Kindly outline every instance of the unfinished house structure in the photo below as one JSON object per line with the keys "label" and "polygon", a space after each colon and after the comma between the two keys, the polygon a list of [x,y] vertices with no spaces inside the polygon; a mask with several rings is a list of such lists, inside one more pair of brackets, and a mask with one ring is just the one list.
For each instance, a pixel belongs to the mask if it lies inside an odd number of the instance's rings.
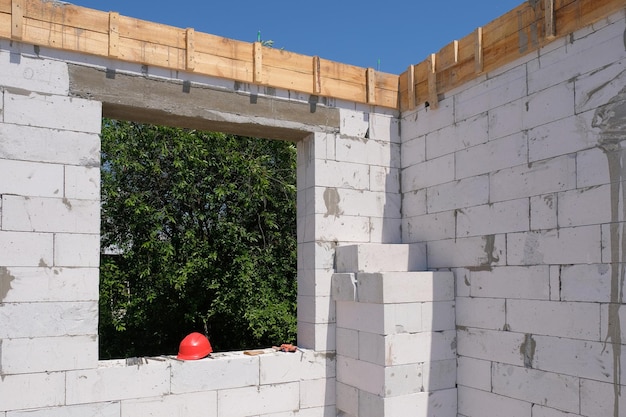
{"label": "unfinished house structure", "polygon": [[[132,416],[279,417],[496,417],[617,417],[626,415],[626,383],[621,379],[626,353],[626,308],[622,308],[626,261],[626,152],[621,143],[626,137],[626,0],[531,0],[408,69],[398,76],[223,38],[52,1],[36,0],[0,0],[0,417]],[[234,351],[197,361],[180,361],[165,357],[107,361],[98,359],[97,311],[100,240],[99,133],[103,116],[298,142],[298,353],[274,353],[250,357]]]}

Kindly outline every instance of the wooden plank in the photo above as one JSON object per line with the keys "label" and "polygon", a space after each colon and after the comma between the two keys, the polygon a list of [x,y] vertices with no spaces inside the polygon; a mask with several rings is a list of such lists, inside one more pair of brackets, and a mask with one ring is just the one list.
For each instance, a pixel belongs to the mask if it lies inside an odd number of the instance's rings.
{"label": "wooden plank", "polygon": [[330,79],[341,80],[348,83],[352,83],[360,85],[364,88],[366,84],[365,72],[363,68],[351,65],[336,62],[320,58],[320,64],[322,79]]}
{"label": "wooden plank", "polygon": [[314,56],[312,59],[313,81],[313,93],[317,95],[321,93],[321,83],[320,64],[320,60],[319,56]]}
{"label": "wooden plank", "polygon": [[436,54],[431,54],[428,60],[429,71],[428,74],[428,100],[430,108],[434,109],[438,109],[438,98],[437,83],[436,58]]}
{"label": "wooden plank", "polygon": [[554,0],[544,0],[545,24],[545,34],[546,38],[550,39],[554,39],[556,36],[555,13],[554,12]]}
{"label": "wooden plank", "polygon": [[208,54],[200,53],[196,52],[195,61],[195,72],[211,76],[248,83],[252,83],[254,70],[252,61],[240,61]]}
{"label": "wooden plank", "polygon": [[199,32],[195,34],[195,43],[196,53],[204,53],[240,61],[244,61],[252,63],[253,60],[250,51],[252,47],[252,43],[240,41]]}
{"label": "wooden plank", "polygon": [[21,40],[23,37],[24,23],[23,25],[24,15],[24,11],[23,0],[12,0],[11,16],[11,38],[14,39]]}
{"label": "wooden plank", "polygon": [[305,73],[312,77],[311,57],[291,52],[278,49],[265,47],[263,50],[263,67],[278,67],[290,70],[292,71]]}
{"label": "wooden plank", "polygon": [[376,74],[374,68],[367,68],[366,72],[366,76],[367,104],[376,104],[376,87],[375,89],[376,81]]}
{"label": "wooden plank", "polygon": [[459,43],[457,39],[441,49],[437,54],[437,67],[438,71],[444,70],[457,64],[459,59]]}
{"label": "wooden plank", "polygon": [[59,24],[52,24],[37,20],[25,18],[25,29],[23,41],[37,45],[66,50],[85,53],[104,57],[108,56],[109,41],[107,33],[93,32],[76,30],[76,28],[64,26]]}
{"label": "wooden plank", "polygon": [[282,88],[290,90],[294,90],[307,93],[313,93],[311,82],[312,74],[295,71],[289,69],[277,67],[271,67],[264,65],[263,70],[264,84],[279,88]]}
{"label": "wooden plank", "polygon": [[258,84],[263,83],[263,47],[261,42],[256,42],[253,44],[253,48],[254,78],[254,82]]}
{"label": "wooden plank", "polygon": [[189,71],[193,71],[195,68],[195,44],[194,40],[195,30],[192,28],[186,28],[186,49],[185,53],[186,57],[186,69]]}
{"label": "wooden plank", "polygon": [[[365,83],[359,84],[348,83],[336,78],[329,78],[322,76],[322,91],[321,95],[331,97],[362,103],[366,103],[367,98],[367,94],[365,86]],[[362,74],[366,74],[364,70]]]}
{"label": "wooden plank", "polygon": [[113,12],[109,12],[109,49],[108,55],[111,57],[119,57],[119,28],[118,23],[119,17],[119,13]]}
{"label": "wooden plank", "polygon": [[483,27],[478,27],[475,32],[475,45],[474,58],[475,56],[474,70],[477,75],[483,72],[484,65],[483,48]]}
{"label": "wooden plank", "polygon": [[0,0],[0,14],[4,13],[5,14],[11,14],[12,2],[12,0]]}
{"label": "wooden plank", "polygon": [[133,39],[120,38],[120,57],[125,60],[136,63],[161,67],[178,70],[185,70],[186,61],[185,50],[156,44],[147,43]]}
{"label": "wooden plank", "polygon": [[408,101],[407,105],[409,110],[413,110],[416,106],[415,83],[415,72],[414,65],[409,65],[407,72],[407,87]]}
{"label": "wooden plank", "polygon": [[7,13],[0,13],[0,38],[9,39],[11,38],[11,15]]}
{"label": "wooden plank", "polygon": [[376,96],[376,105],[378,106],[390,108],[398,108],[399,104],[398,93],[397,86],[394,91],[384,89],[380,90],[377,89]]}
{"label": "wooden plank", "polygon": [[181,49],[186,49],[186,30],[166,25],[123,16],[120,16],[119,25],[120,36],[122,37],[157,45],[169,46]]}
{"label": "wooden plank", "polygon": [[67,3],[51,1],[31,0],[24,0],[25,9],[24,16],[36,20],[48,23],[52,23],[85,30],[103,33],[108,33],[109,27],[109,13],[77,6]]}

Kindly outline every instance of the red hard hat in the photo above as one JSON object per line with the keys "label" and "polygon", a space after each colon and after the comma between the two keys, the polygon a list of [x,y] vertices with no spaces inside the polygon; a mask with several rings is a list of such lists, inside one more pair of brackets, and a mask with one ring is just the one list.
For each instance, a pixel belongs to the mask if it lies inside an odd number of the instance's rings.
{"label": "red hard hat", "polygon": [[194,360],[203,358],[210,354],[213,351],[209,341],[202,333],[195,332],[186,336],[181,342],[179,348],[179,352],[177,356],[178,359],[189,360]]}

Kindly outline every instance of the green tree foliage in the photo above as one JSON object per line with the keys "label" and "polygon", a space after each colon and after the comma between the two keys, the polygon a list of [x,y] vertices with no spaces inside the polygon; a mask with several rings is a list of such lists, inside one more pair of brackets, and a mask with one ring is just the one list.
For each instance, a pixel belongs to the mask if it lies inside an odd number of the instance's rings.
{"label": "green tree foliage", "polygon": [[295,146],[291,143],[109,120],[104,119],[102,135],[102,247],[107,249],[101,260],[100,316],[100,358],[176,354],[180,340],[191,331],[206,332],[215,350],[250,348],[294,341],[296,330],[296,230]]}

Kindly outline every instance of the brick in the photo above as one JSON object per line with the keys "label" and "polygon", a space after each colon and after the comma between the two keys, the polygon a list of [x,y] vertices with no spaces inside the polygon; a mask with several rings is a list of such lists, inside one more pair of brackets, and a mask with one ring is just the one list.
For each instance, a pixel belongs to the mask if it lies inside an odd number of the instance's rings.
{"label": "brick", "polygon": [[426,141],[427,159],[432,159],[444,155],[449,154],[487,142],[488,138],[488,122],[487,113],[483,113],[472,117],[466,120],[460,121],[455,124],[427,134]]}
{"label": "brick", "polygon": [[534,196],[530,198],[530,222],[531,230],[541,230],[557,228],[557,212],[558,202],[557,193],[548,194],[539,196]]}
{"label": "brick", "polygon": [[33,266],[45,266],[52,265],[53,261],[53,234],[39,233],[11,232],[0,231],[0,260],[0,264],[6,267],[17,266],[22,266],[26,267]]}
{"label": "brick", "polygon": [[104,403],[98,403],[70,406],[65,406],[35,410],[17,411],[9,412],[6,417],[82,417],[87,416],[110,417],[120,417],[120,402],[106,402]]}
{"label": "brick", "polygon": [[486,235],[499,233],[525,231],[529,229],[529,199],[519,199],[509,201],[460,209],[456,211],[456,232],[458,237]]}
{"label": "brick", "polygon": [[500,170],[526,163],[528,159],[528,148],[526,134],[525,132],[519,132],[508,136],[460,151],[456,153],[455,178],[460,179],[467,178]]}
{"label": "brick", "polygon": [[489,184],[490,182],[488,174],[480,176],[463,179],[432,187],[427,189],[427,204],[428,212],[432,213],[484,204],[489,203]]}
{"label": "brick", "polygon": [[91,335],[97,334],[97,323],[98,311],[97,302],[75,302],[69,303],[4,303],[0,311],[0,338],[25,338]]}
{"label": "brick", "polygon": [[542,161],[527,165],[520,165],[502,170],[491,174],[489,183],[490,189],[489,194],[490,202],[494,202],[519,198],[540,195],[558,191],[563,191],[575,188],[576,175],[575,157],[567,155],[546,161]]}
{"label": "brick", "polygon": [[565,265],[561,267],[560,288],[561,299],[565,301],[600,302],[610,302],[611,286],[611,266],[607,264],[592,264],[590,265]]}
{"label": "brick", "polygon": [[502,364],[494,363],[492,380],[493,392],[504,396],[559,409],[564,411],[577,412],[579,408],[579,379],[575,377]]}
{"label": "brick", "polygon": [[259,384],[259,362],[258,357],[252,357],[237,353],[230,353],[226,354],[214,354],[209,358],[196,361],[171,361],[171,394],[178,394],[250,386],[255,386]]}
{"label": "brick", "polygon": [[457,326],[457,347],[458,355],[472,358],[498,362],[521,366],[524,366],[524,359],[520,352],[520,348],[525,340],[524,334],[510,332],[480,329],[470,329]]}
{"label": "brick", "polygon": [[449,239],[455,237],[456,227],[456,211],[451,210],[432,214],[427,214],[403,219],[406,230],[405,232],[409,241],[414,242],[425,242],[435,240]]}
{"label": "brick", "polygon": [[449,182],[455,179],[454,170],[454,154],[449,154],[414,165],[408,167],[402,170],[401,175],[401,189],[405,192],[421,189]]}
{"label": "brick", "polygon": [[457,297],[456,302],[456,307],[457,317],[456,324],[461,326],[486,329],[499,330],[503,330],[506,323],[506,314],[505,299],[477,298],[471,298]]}
{"label": "brick", "polygon": [[331,355],[320,352],[300,349],[296,353],[292,354],[278,353],[260,356],[260,381],[261,385],[274,384],[311,379],[315,379],[326,378],[335,376],[334,370],[335,364],[335,360]]}
{"label": "brick", "polygon": [[336,272],[394,272],[420,270],[425,269],[425,246],[422,244],[359,244],[357,245],[342,245],[337,247],[336,252]]}
{"label": "brick", "polygon": [[531,403],[526,402],[484,391],[462,386],[458,388],[458,413],[463,416],[470,417],[480,417],[492,415],[495,410],[506,410],[506,417],[527,417],[531,416]]}
{"label": "brick", "polygon": [[511,331],[518,332],[590,340],[600,340],[597,318],[599,317],[599,303],[574,303],[537,300],[507,300],[507,322]]}
{"label": "brick", "polygon": [[74,132],[8,124],[0,124],[0,159],[27,161],[57,164],[64,164],[91,167],[100,167],[100,139],[98,135],[78,132]]}
{"label": "brick", "polygon": [[410,303],[428,301],[445,301],[454,299],[454,276],[449,272],[388,272],[384,273],[357,273],[357,286],[358,298],[361,303]]}
{"label": "brick", "polygon": [[340,120],[340,134],[343,135],[358,138],[365,138],[370,126],[369,113],[358,111],[350,110],[343,108],[339,108]]}
{"label": "brick", "polygon": [[2,363],[2,371],[4,375],[17,374],[26,374],[43,372],[62,371],[77,369],[96,368],[98,361],[98,343],[97,338],[95,334],[88,336],[59,337],[41,338],[15,338],[1,340],[0,363]]}
{"label": "brick", "polygon": [[337,410],[338,410],[347,414],[355,416],[358,415],[359,390],[357,388],[344,384],[340,382],[336,382],[336,394]]}
{"label": "brick", "polygon": [[[455,301],[442,301],[444,302],[421,303],[422,308],[421,317],[422,319],[421,330],[428,331],[434,331],[451,330],[455,329]],[[402,307],[406,304],[400,304],[396,308]],[[405,330],[410,332],[413,330]]]}
{"label": "brick", "polygon": [[48,94],[67,95],[69,91],[69,77],[67,63],[61,61],[57,61],[46,59],[34,58],[13,52],[9,50],[4,50],[0,52],[0,70],[3,74],[1,85],[5,87],[31,91]]}
{"label": "brick", "polygon": [[444,390],[445,389],[456,388],[457,376],[457,358],[438,361],[431,361],[423,364],[423,387],[424,391],[428,392]]}
{"label": "brick", "polygon": [[526,111],[523,115],[523,129],[530,129],[547,123],[574,115],[574,82],[566,81],[529,95],[526,100]]}
{"label": "brick", "polygon": [[471,297],[486,297],[516,299],[529,299],[548,300],[550,293],[549,267],[545,265],[522,267],[511,267],[507,266],[495,267],[490,271],[471,271]]}
{"label": "brick", "polygon": [[382,192],[394,194],[400,194],[400,169],[398,168],[383,167],[377,166],[370,166],[370,181],[369,190],[376,192]]}
{"label": "brick", "polygon": [[56,372],[52,373],[45,373],[18,375],[4,375],[0,384],[0,398],[2,398],[2,402],[0,402],[0,412],[4,411],[19,410],[33,408],[52,407],[64,405],[65,401],[65,374],[61,372]]}
{"label": "brick", "polygon": [[298,296],[297,299],[298,307],[297,316],[299,321],[314,323],[335,323],[335,309],[333,301],[331,297],[311,296]]}
{"label": "brick", "polygon": [[166,395],[161,397],[133,400],[125,400],[121,402],[121,417],[132,417],[140,415],[157,417],[213,416],[217,414],[217,392],[190,393],[192,394]]}
{"label": "brick", "polygon": [[62,196],[63,188],[63,166],[54,164],[48,164],[32,162],[14,161],[4,159],[0,159],[0,171],[3,173],[0,177],[0,194],[11,194],[25,196],[54,197],[58,197]]}
{"label": "brick", "polygon": [[332,187],[344,188],[362,190],[367,190],[369,186],[369,165],[343,162],[338,162],[327,160],[320,160],[316,159],[314,162],[314,176],[315,186]]}
{"label": "brick", "polygon": [[4,106],[4,119],[5,123],[30,126],[100,134],[101,128],[102,106],[100,102],[87,100],[74,97],[67,97],[44,95],[33,93],[27,95],[13,94],[5,91]]}
{"label": "brick", "polygon": [[519,66],[497,76],[489,79],[465,90],[454,96],[456,120],[463,120],[523,97],[527,95],[526,76],[526,66]]}
{"label": "brick", "polygon": [[512,233],[507,235],[507,264],[512,265],[562,264],[584,264],[601,262],[600,226],[581,226],[583,227],[565,228],[540,232],[520,233]]}
{"label": "brick", "polygon": [[581,379],[580,388],[580,413],[587,416],[613,416],[617,415],[615,406],[617,401],[617,411],[621,414],[626,408],[626,397],[620,394],[616,399],[616,388],[624,392],[624,384],[617,387],[612,383],[604,383],[591,380]]}
{"label": "brick", "polygon": [[578,152],[576,156],[576,176],[577,186],[580,188],[607,184],[611,182],[609,171],[608,161],[606,153],[598,148]]}
{"label": "brick", "polygon": [[65,197],[69,199],[100,200],[100,167],[95,168],[76,166],[65,166]]}
{"label": "brick", "polygon": [[492,363],[486,360],[482,360],[461,356],[457,357],[457,382],[459,386],[469,387],[485,391],[491,391],[491,371]]}
{"label": "brick", "polygon": [[[455,122],[455,100],[450,99],[440,101],[438,109],[434,111],[426,109],[420,109],[414,112],[407,112],[402,115],[401,124],[401,138],[403,142],[413,139],[442,128],[451,125]],[[468,117],[462,117],[457,120],[463,120]]]}
{"label": "brick", "polygon": [[17,196],[3,195],[3,230],[15,231],[50,232],[83,233],[100,233],[100,201],[78,200],[72,200],[65,198],[33,198]]}
{"label": "brick", "polygon": [[337,327],[336,330],[336,344],[337,354],[355,359],[359,359],[359,332],[352,329],[348,329]]}
{"label": "brick", "polygon": [[489,235],[487,236],[452,239],[430,242],[428,244],[428,254],[429,268],[444,268],[457,267],[486,268],[495,266],[505,264],[506,254],[505,235]]}
{"label": "brick", "polygon": [[404,333],[389,335],[385,337],[386,364],[389,365],[398,365],[450,359],[456,359],[456,331],[451,331],[412,333]]}
{"label": "brick", "polygon": [[300,409],[306,408],[332,406],[334,406],[336,401],[336,383],[334,378],[324,378],[320,379],[305,380],[300,382]]}
{"label": "brick", "polygon": [[[607,223],[611,222],[611,188],[608,184],[604,186],[594,187],[569,191],[568,192],[558,193],[558,223],[559,227],[581,226],[594,224]],[[605,201],[605,204],[600,203]]]}
{"label": "brick", "polygon": [[126,365],[124,360],[119,360],[100,362],[100,368],[89,370],[70,371],[66,373],[66,405],[121,400],[134,400],[142,398],[157,397],[168,394],[170,386],[170,363],[166,361],[144,359],[148,362],[140,365]]}
{"label": "brick", "polygon": [[[300,395],[299,382],[255,387],[238,388],[218,391],[218,417],[245,417],[254,415],[271,414],[295,410],[299,408]],[[241,400],[245,398],[245,402]]]}
{"label": "brick", "polygon": [[401,154],[401,167],[402,169],[424,162],[426,159],[426,136],[424,135],[419,137],[408,140],[402,143]]}
{"label": "brick", "polygon": [[[598,139],[596,135],[591,133],[591,123],[593,116],[592,111],[579,115],[568,117],[541,125],[528,131],[528,158],[530,162],[551,158],[592,148],[597,145]],[[567,140],[555,140],[555,138],[567,138]]]}
{"label": "brick", "polygon": [[100,260],[100,234],[63,234],[59,233],[54,236],[55,253],[54,254],[54,265],[58,267],[98,267]]}

